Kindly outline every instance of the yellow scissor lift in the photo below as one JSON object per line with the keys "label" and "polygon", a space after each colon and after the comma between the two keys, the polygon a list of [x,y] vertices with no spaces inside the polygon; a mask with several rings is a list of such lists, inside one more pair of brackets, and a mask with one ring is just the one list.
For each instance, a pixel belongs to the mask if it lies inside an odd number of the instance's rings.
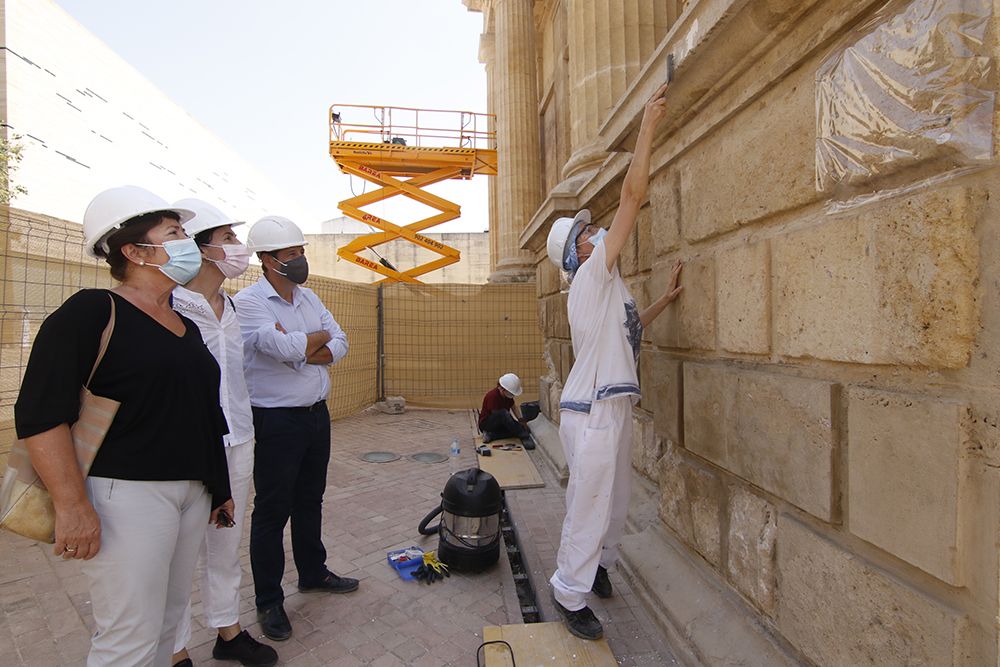
{"label": "yellow scissor lift", "polygon": [[[337,250],[338,256],[383,275],[382,281],[422,282],[416,277],[460,261],[460,251],[425,236],[418,232],[459,217],[461,208],[455,203],[424,190],[427,186],[450,179],[470,179],[477,174],[497,175],[497,162],[494,115],[468,112],[379,106],[335,104],[330,109],[330,154],[343,173],[357,176],[380,187],[375,190],[341,201],[338,207],[345,215],[383,231],[360,236]],[[441,255],[438,259],[401,272],[384,260],[378,262],[359,256],[359,252],[397,239],[402,238]],[[401,227],[362,208],[400,194],[435,209],[440,212]]]}

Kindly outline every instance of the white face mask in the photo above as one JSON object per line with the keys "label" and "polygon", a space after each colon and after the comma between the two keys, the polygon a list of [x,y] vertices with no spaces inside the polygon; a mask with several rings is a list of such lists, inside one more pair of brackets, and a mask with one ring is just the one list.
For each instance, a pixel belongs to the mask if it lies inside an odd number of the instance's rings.
{"label": "white face mask", "polygon": [[587,240],[596,248],[597,246],[603,239],[606,236],[607,232],[604,228],[600,228]]}
{"label": "white face mask", "polygon": [[214,263],[219,269],[222,274],[228,279],[233,279],[243,274],[248,269],[251,253],[245,244],[239,243],[222,245],[204,244],[208,247],[220,248],[224,250],[225,258],[221,260],[216,260],[209,258],[205,258]]}

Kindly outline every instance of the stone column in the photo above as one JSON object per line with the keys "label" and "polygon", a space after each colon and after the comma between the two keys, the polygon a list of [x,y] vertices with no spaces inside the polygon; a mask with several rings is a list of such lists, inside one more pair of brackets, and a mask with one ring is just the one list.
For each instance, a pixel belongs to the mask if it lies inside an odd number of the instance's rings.
{"label": "stone column", "polygon": [[[496,115],[496,107],[494,90],[495,82],[495,34],[490,30],[484,32],[480,37],[479,60],[485,67],[487,82],[487,113]],[[489,242],[490,255],[489,260],[489,270],[491,274],[495,271],[499,253],[498,244],[499,235],[493,227],[499,218],[497,176],[488,177],[488,222],[490,223]],[[494,120],[489,129],[495,132],[497,128]]]}
{"label": "stone column", "polygon": [[535,36],[533,9],[533,0],[494,0],[492,7],[495,37],[495,61],[491,91],[497,114],[498,174],[496,178],[497,214],[491,221],[491,235],[496,235],[496,264],[489,280],[493,282],[531,281],[535,275],[531,252],[520,250],[520,234],[532,218],[542,199]]}
{"label": "stone column", "polygon": [[672,19],[668,3],[654,0],[565,0],[567,6],[569,54],[571,139],[572,153],[563,170],[564,179],[595,168],[607,157],[598,134],[600,127],[638,74],[640,68],[666,32]]}

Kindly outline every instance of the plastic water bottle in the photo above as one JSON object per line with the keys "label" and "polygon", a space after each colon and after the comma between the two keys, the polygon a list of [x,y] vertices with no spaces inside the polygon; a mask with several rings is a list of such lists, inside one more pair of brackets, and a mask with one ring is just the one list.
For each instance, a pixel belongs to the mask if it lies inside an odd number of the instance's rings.
{"label": "plastic water bottle", "polygon": [[458,458],[460,454],[460,447],[459,440],[456,436],[452,441],[450,448],[450,455],[449,459],[450,465],[450,470],[451,474],[458,472],[458,467],[459,465]]}

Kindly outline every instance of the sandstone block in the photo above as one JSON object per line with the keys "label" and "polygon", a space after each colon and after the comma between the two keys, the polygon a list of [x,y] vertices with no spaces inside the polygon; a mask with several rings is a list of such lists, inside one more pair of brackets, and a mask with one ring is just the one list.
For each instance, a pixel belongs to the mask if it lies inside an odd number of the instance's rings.
{"label": "sandstone block", "polygon": [[827,522],[835,519],[833,500],[833,465],[836,443],[833,421],[833,406],[837,385],[824,381],[790,377],[723,367],[686,363],[684,367],[684,431],[686,448]]}
{"label": "sandstone block", "polygon": [[539,378],[539,404],[540,412],[546,416],[551,421],[556,421],[550,400],[551,380],[545,377]]}
{"label": "sandstone block", "polygon": [[[682,280],[685,287],[678,299],[665,310],[649,327],[651,340],[659,346],[675,348],[709,350],[715,349],[715,263],[713,257],[690,260],[684,267]],[[669,285],[673,262],[662,262],[654,266],[650,280],[646,283],[647,301],[651,303],[662,295]]]}
{"label": "sandstone block", "polygon": [[774,617],[777,594],[776,562],[777,513],[773,505],[739,485],[732,485],[729,490],[728,503],[729,528],[728,539],[727,575],[733,585],[768,616]]}
{"label": "sandstone block", "polygon": [[623,278],[628,278],[636,275],[638,271],[638,249],[639,235],[637,232],[638,226],[636,226],[623,247],[619,256],[619,269]]}
{"label": "sandstone block", "polygon": [[652,235],[653,219],[652,206],[648,204],[640,209],[636,224],[637,250],[637,271],[642,272],[649,271],[652,267],[654,256],[654,244]]}
{"label": "sandstone block", "polygon": [[780,632],[813,663],[822,666],[871,666],[922,665],[948,666],[960,664],[954,659],[956,638],[963,634],[966,620],[951,610],[925,597],[861,559],[843,550],[794,520],[782,515],[777,522],[781,543],[777,558],[781,589],[778,604],[777,622]]}
{"label": "sandstone block", "polygon": [[570,329],[568,320],[567,309],[568,292],[560,292],[554,299],[554,325],[555,335],[560,338],[566,339],[570,339]]}
{"label": "sandstone block", "polygon": [[650,231],[654,258],[659,258],[678,249],[680,245],[680,217],[678,185],[678,177],[676,172],[672,170],[663,170],[651,177],[648,190],[650,205]]}
{"label": "sandstone block", "polygon": [[652,418],[645,415],[634,412],[632,416],[633,423],[632,440],[632,464],[636,471],[650,479],[656,481],[659,472],[658,467],[659,461],[662,455],[661,448],[663,443],[655,435]]}
{"label": "sandstone block", "polygon": [[849,527],[851,532],[954,586],[963,586],[960,528],[963,517],[965,471],[962,464],[967,433],[967,406],[899,394],[857,388],[849,391],[848,430]]}
{"label": "sandstone block", "polygon": [[562,377],[562,343],[554,339],[547,339],[545,342],[544,353],[544,357],[549,375],[553,378],[558,378]]}
{"label": "sandstone block", "polygon": [[694,147],[680,162],[681,232],[688,241],[697,241],[735,229],[749,222],[814,201],[816,197],[814,181],[815,129],[814,69],[802,68],[775,86],[770,92],[735,116]]}
{"label": "sandstone block", "polygon": [[664,453],[659,464],[659,481],[661,493],[660,517],[682,539],[714,566],[719,567],[720,561],[721,541],[720,537],[721,511],[724,494],[724,488],[717,474],[682,457],[678,449],[669,443],[665,443]]}
{"label": "sandstone block", "polygon": [[653,413],[655,434],[676,444],[683,444],[682,403],[682,362],[671,359],[666,353],[650,350],[641,352],[640,367],[640,382],[642,394],[641,406]]}
{"label": "sandstone block", "polygon": [[768,243],[764,241],[749,245],[745,244],[719,252],[717,264],[717,277],[719,345],[724,350],[740,353],[766,353],[770,351],[770,256]]}
{"label": "sandstone block", "polygon": [[558,292],[560,288],[560,271],[545,256],[537,266],[536,274],[537,288],[537,292],[539,297],[547,296]]}
{"label": "sandstone block", "polygon": [[954,186],[932,190],[866,207],[851,217],[827,219],[813,227],[773,241],[775,350],[784,355],[873,364],[893,364],[960,369],[968,363],[978,326],[978,308],[974,291],[978,273],[978,249],[973,233],[981,209],[972,188]]}
{"label": "sandstone block", "polygon": [[564,384],[571,370],[575,360],[573,352],[573,348],[571,343],[560,343],[560,358],[561,356],[560,367],[561,371],[560,376]]}

